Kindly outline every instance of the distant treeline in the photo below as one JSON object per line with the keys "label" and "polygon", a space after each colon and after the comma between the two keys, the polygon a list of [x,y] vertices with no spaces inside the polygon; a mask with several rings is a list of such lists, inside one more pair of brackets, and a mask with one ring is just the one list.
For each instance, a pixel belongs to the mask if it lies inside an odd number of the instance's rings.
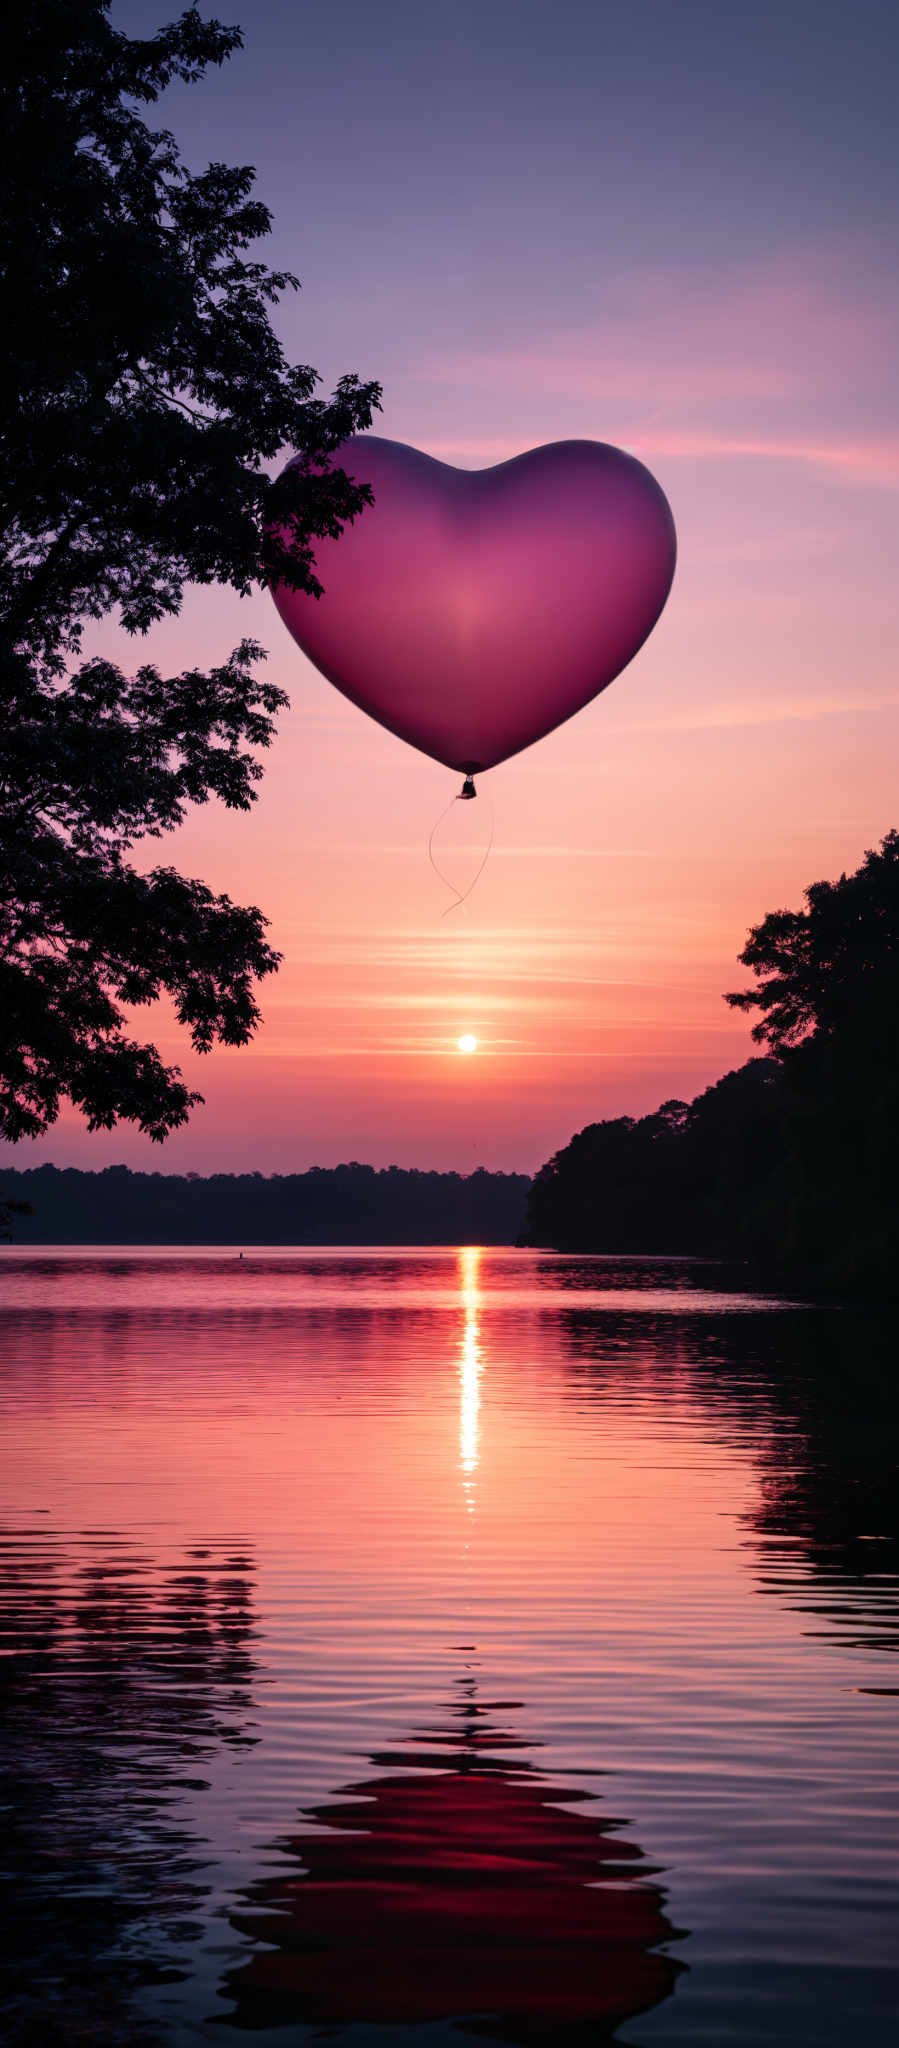
{"label": "distant treeline", "polygon": [[122,1165],[95,1172],[44,1165],[22,1172],[3,1167],[0,1189],[5,1198],[30,1205],[31,1214],[15,1213],[16,1243],[228,1244],[513,1243],[522,1229],[529,1177],[481,1170],[469,1174],[390,1168],[380,1170],[353,1162],[332,1169],[314,1168],[296,1175],[218,1174],[208,1176],[134,1172]]}

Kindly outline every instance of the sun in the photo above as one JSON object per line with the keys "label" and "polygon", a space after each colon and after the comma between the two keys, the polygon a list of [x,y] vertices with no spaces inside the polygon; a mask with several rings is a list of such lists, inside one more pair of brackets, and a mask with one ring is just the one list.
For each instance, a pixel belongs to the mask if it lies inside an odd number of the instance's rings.
{"label": "sun", "polygon": [[478,1044],[478,1040],[476,1036],[469,1032],[461,1035],[457,1041],[457,1046],[459,1051],[465,1054],[472,1054],[477,1050]]}

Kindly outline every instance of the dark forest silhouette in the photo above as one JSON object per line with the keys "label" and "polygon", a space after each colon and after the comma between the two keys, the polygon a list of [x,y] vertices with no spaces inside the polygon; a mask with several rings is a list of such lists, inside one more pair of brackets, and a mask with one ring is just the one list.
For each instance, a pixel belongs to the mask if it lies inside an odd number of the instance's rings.
{"label": "dark forest silhouette", "polygon": [[6,1193],[31,1204],[31,1216],[17,1218],[15,1238],[21,1243],[228,1244],[513,1243],[523,1224],[528,1176],[479,1170],[469,1175],[370,1166],[351,1162],[332,1169],[316,1168],[293,1175],[217,1174],[208,1177],[139,1173],[120,1165],[96,1173],[45,1166],[25,1172],[3,1172]]}
{"label": "dark forest silhouette", "polygon": [[625,1116],[588,1125],[545,1164],[533,1182],[523,1242],[573,1252],[736,1255],[760,1250],[783,1155],[784,1087],[775,1061],[758,1059],[726,1076],[690,1103],[672,1099],[642,1119]]}
{"label": "dark forest silhouette", "polygon": [[775,911],[752,931],[740,959],[756,976],[756,986],[725,997],[731,1006],[761,1013],[752,1034],[769,1052],[725,1077],[689,1104],[670,1100],[651,1116],[609,1120],[586,1127],[542,1168],[533,1185],[523,1242],[570,1251],[714,1253],[752,1258],[787,1275],[832,1288],[899,1292],[899,1059],[899,834],[891,832],[853,874],[809,887],[804,911]]}

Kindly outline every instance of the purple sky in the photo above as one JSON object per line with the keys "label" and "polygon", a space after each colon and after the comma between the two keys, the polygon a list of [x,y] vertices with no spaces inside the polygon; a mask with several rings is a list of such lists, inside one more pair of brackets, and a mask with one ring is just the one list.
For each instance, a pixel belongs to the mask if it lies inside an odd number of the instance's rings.
{"label": "purple sky", "polygon": [[[162,1151],[124,1131],[89,1139],[70,1116],[15,1161],[279,1169],[355,1156],[383,1163],[533,1167],[584,1122],[693,1092],[748,1055],[747,1025],[722,1006],[748,926],[818,876],[853,867],[897,818],[896,548],[899,537],[899,184],[895,165],[899,14],[892,4],[573,6],[569,4],[353,5],[307,10],[260,0],[244,16],[246,51],[200,87],[174,89],[159,108],[190,161],[252,161],[276,228],[263,253],[300,274],[304,291],[277,315],[290,354],[332,378],[352,368],[385,384],[382,432],[474,468],[568,435],[616,442],[640,455],[663,484],[678,525],[681,558],[669,607],[634,666],[572,724],[490,776],[498,833],[488,870],[455,926],[426,860],[427,833],[452,790],[443,771],[381,731],[331,691],[289,641],[268,599],[196,592],[139,654],[175,666],[219,658],[246,631],[263,641],[294,701],[249,821],[208,809],[165,844],[164,857],[268,911],[286,965],[264,992],[265,1028],[251,1050],[194,1061],[164,1015],[138,1018],[204,1091],[208,1104]],[[113,7],[114,22],[148,34],[168,12],[142,2]],[[134,665],[138,652],[109,625],[90,642]],[[473,1060],[454,1054],[455,1034],[470,1029],[483,1043]]]}

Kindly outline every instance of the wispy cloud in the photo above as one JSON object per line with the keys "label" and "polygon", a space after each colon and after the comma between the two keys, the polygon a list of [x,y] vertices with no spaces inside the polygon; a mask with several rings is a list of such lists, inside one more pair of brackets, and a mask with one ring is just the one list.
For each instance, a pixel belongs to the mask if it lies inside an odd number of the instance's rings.
{"label": "wispy cloud", "polygon": [[796,462],[837,473],[850,481],[899,488],[899,435],[829,440],[817,437],[736,434],[686,428],[632,433],[628,445],[634,453],[697,461],[749,458],[755,461]]}
{"label": "wispy cloud", "polygon": [[640,399],[653,405],[750,397],[769,399],[831,388],[863,363],[871,376],[894,373],[897,281],[885,268],[878,279],[868,264],[862,272],[853,247],[794,251],[764,262],[738,262],[728,268],[681,265],[622,271],[608,281],[600,309],[589,326],[559,328],[549,323],[526,343],[433,356],[417,368],[420,378],[473,387],[499,376],[505,390],[574,390],[578,399]]}
{"label": "wispy cloud", "polygon": [[[686,426],[682,427],[616,429],[616,442],[634,455],[700,462],[750,459],[754,462],[797,463],[829,472],[848,481],[896,489],[899,485],[899,435],[883,435],[829,440],[821,436],[745,434]],[[521,435],[483,439],[431,439],[427,452],[463,467],[493,466],[524,452]],[[608,438],[607,430],[595,438]]]}
{"label": "wispy cloud", "polygon": [[421,380],[472,394],[481,420],[488,400],[504,420],[526,400],[533,431],[523,443],[520,432],[442,436],[428,444],[436,455],[476,466],[507,460],[527,443],[575,433],[614,440],[638,453],[694,462],[742,460],[806,464],[844,481],[895,487],[899,480],[899,435],[894,431],[899,390],[895,344],[899,299],[896,280],[860,264],[857,250],[800,251],[764,264],[735,264],[729,271],[675,268],[621,274],[610,282],[601,309],[589,327],[548,329],[524,343],[434,357],[417,371]]}
{"label": "wispy cloud", "polygon": [[[711,731],[813,722],[826,719],[853,718],[899,711],[899,698],[853,699],[821,697],[808,699],[754,703],[750,701],[687,711],[683,713],[617,724],[610,728],[619,733],[658,733]],[[579,772],[576,767],[564,766],[561,772],[567,775]]]}

